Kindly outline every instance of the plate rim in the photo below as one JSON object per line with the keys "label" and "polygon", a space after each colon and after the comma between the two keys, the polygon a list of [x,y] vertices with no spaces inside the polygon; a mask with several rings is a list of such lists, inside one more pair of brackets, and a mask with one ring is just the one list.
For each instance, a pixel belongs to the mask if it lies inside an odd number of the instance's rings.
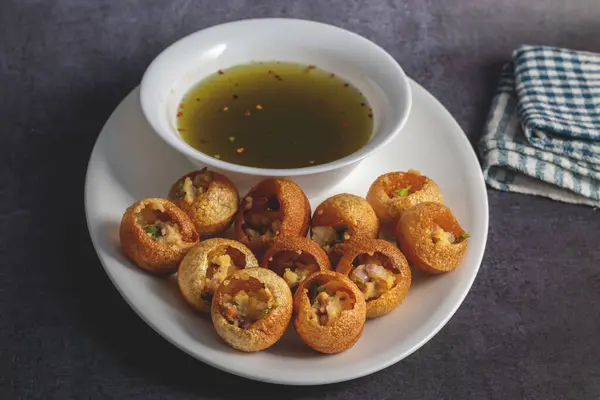
{"label": "plate rim", "polygon": [[[381,363],[363,368],[345,376],[331,379],[326,378],[318,380],[310,379],[303,380],[273,379],[263,375],[247,373],[241,369],[237,370],[216,362],[208,358],[203,358],[199,355],[187,350],[184,346],[172,339],[156,325],[145,317],[144,313],[134,305],[118,284],[99,253],[94,233],[90,228],[89,204],[90,166],[98,148],[100,137],[112,115],[129,95],[139,89],[139,85],[133,88],[115,107],[106,120],[95,142],[87,163],[84,187],[84,204],[86,224],[94,250],[106,274],[117,291],[137,316],[163,338],[180,350],[197,360],[227,373],[251,380],[274,384],[279,384],[293,386],[313,386],[331,384],[353,380],[373,374],[389,367],[408,357],[419,349],[441,331],[455,314],[464,301],[479,273],[487,245],[489,233],[489,202],[486,185],[481,170],[476,174],[477,184],[484,193],[482,206],[485,217],[483,224],[484,237],[482,245],[475,256],[477,267],[468,284],[464,286],[459,299],[445,317],[440,320],[432,330],[408,350],[398,353]],[[440,107],[440,112],[444,114],[463,135],[457,135],[457,140],[467,147],[468,156],[475,164],[480,165],[474,149],[462,128],[444,105],[423,86],[408,76],[408,80],[413,94],[413,106],[414,104],[414,92],[418,91]]]}

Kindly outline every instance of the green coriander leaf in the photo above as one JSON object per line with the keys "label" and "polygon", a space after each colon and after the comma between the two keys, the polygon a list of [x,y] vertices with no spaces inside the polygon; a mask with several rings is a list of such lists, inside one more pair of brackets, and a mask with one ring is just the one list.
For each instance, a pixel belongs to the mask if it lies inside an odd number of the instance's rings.
{"label": "green coriander leaf", "polygon": [[468,239],[471,236],[468,233],[464,232],[459,235],[458,240],[461,241]]}
{"label": "green coriander leaf", "polygon": [[175,196],[177,199],[181,199],[185,197],[185,193],[183,188],[184,184],[183,180],[179,180],[178,183],[177,192],[176,190]]}
{"label": "green coriander leaf", "polygon": [[398,189],[394,192],[399,196],[405,196],[409,195],[409,192],[411,188],[411,185],[408,185],[407,187],[399,189]]}
{"label": "green coriander leaf", "polygon": [[161,236],[161,232],[160,228],[155,225],[148,225],[143,228],[146,233],[154,239],[156,240],[157,238]]}
{"label": "green coriander leaf", "polygon": [[262,310],[262,314],[265,315],[266,315],[270,312],[270,308],[266,308]]}

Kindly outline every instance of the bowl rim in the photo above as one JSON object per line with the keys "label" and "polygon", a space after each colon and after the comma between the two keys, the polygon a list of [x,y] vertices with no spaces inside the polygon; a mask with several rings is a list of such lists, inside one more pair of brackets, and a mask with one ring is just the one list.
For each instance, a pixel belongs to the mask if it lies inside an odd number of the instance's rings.
{"label": "bowl rim", "polygon": [[[291,18],[251,18],[233,21],[211,26],[194,32],[183,37],[174,42],[161,51],[152,61],[146,69],[141,79],[139,99],[142,111],[153,132],[170,146],[179,152],[199,163],[229,172],[258,176],[287,177],[309,175],[335,170],[356,163],[373,154],[386,145],[400,132],[407,122],[412,106],[412,94],[407,76],[398,62],[384,49],[372,41],[358,34],[337,26],[310,20]],[[377,146],[372,146],[368,143],[356,151],[342,158],[318,165],[296,168],[289,168],[281,169],[252,167],[233,163],[217,159],[194,148],[181,139],[176,139],[174,135],[166,134],[158,127],[153,122],[151,107],[147,94],[152,83],[153,77],[157,74],[164,59],[171,58],[171,52],[184,42],[194,40],[210,31],[221,29],[236,25],[248,25],[257,24],[304,24],[323,27],[327,29],[334,30],[354,40],[374,48],[394,69],[398,77],[399,88],[405,100],[404,104],[398,107],[398,115],[388,135]]]}

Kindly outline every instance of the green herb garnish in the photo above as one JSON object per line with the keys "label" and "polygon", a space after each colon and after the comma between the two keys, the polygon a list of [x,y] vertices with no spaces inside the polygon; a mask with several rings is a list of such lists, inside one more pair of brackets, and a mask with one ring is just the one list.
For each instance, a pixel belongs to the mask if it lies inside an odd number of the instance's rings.
{"label": "green herb garnish", "polygon": [[266,308],[262,310],[262,314],[265,315],[266,315],[270,312],[270,308]]}
{"label": "green herb garnish", "polygon": [[155,240],[162,235],[161,234],[161,230],[158,226],[154,225],[148,225],[143,228],[146,233]]}
{"label": "green herb garnish", "polygon": [[409,195],[409,192],[411,188],[411,185],[408,185],[407,187],[395,190],[395,193],[399,196],[405,196]]}
{"label": "green herb garnish", "polygon": [[185,197],[184,184],[183,180],[179,180],[178,183],[177,190],[175,194],[175,196],[177,199],[181,199]]}
{"label": "green herb garnish", "polygon": [[471,236],[468,233],[464,232],[460,234],[458,238],[458,242],[464,241],[465,240],[469,238]]}

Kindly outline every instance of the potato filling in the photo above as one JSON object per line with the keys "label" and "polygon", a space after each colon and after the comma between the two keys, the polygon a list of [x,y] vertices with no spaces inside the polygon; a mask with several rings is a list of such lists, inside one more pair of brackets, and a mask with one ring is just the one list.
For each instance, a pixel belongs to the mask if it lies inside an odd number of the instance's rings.
{"label": "potato filling", "polygon": [[212,172],[204,168],[201,172],[192,177],[188,177],[178,182],[178,186],[175,197],[179,199],[184,199],[185,203],[191,204],[198,196],[207,191],[213,178]]}
{"label": "potato filling", "polygon": [[257,291],[252,291],[240,290],[233,294],[224,293],[222,307],[222,314],[230,323],[243,329],[247,329],[255,322],[268,315],[274,304],[274,299],[272,294],[268,288],[262,288]]}
{"label": "potato filling", "polygon": [[328,254],[338,246],[352,237],[348,232],[348,227],[344,225],[337,226],[339,227],[325,226],[321,226],[313,227],[311,231],[311,238],[323,248]]}
{"label": "potato filling", "polygon": [[393,272],[386,268],[378,257],[366,254],[358,257],[360,264],[354,267],[350,275],[350,279],[355,283],[364,295],[366,300],[376,299],[389,290],[396,284],[396,278]]}
{"label": "potato filling", "polygon": [[216,290],[226,277],[242,268],[236,265],[230,254],[226,254],[228,248],[224,247],[218,249],[210,254],[209,265],[206,276],[202,293],[202,298],[207,301],[210,301]]}
{"label": "potato filling", "polygon": [[331,321],[339,317],[343,311],[353,309],[355,301],[346,291],[335,288],[335,280],[322,285],[317,282],[312,282],[311,287],[308,294],[311,300],[311,308],[320,325],[326,325]]}
{"label": "potato filling", "polygon": [[171,244],[180,245],[184,243],[182,237],[179,226],[173,222],[169,216],[165,212],[164,206],[158,202],[152,201],[145,205],[145,207],[141,210],[137,216],[137,221],[138,223],[146,233],[146,234],[159,243],[164,244]]}
{"label": "potato filling", "polygon": [[279,201],[275,195],[270,197],[262,196],[254,198],[248,195],[244,200],[242,207],[244,211],[244,219],[243,230],[251,242],[258,242],[262,239],[270,239],[279,234],[279,231],[282,223],[280,214],[281,214]]}
{"label": "potato filling", "polygon": [[181,234],[178,226],[169,222],[165,222],[158,220],[153,223],[144,226],[143,229],[149,236],[157,242],[163,244],[182,244],[183,242]]}
{"label": "potato filling", "polygon": [[438,225],[432,229],[431,238],[434,244],[435,243],[452,244],[456,242],[456,238],[453,233],[446,231],[441,227]]}
{"label": "potato filling", "polygon": [[296,286],[303,281],[310,275],[312,271],[305,268],[298,267],[293,269],[286,268],[284,273],[282,277],[286,282],[291,289]]}
{"label": "potato filling", "polygon": [[279,274],[286,282],[291,289],[295,288],[299,283],[303,281],[313,272],[317,271],[319,268],[315,259],[312,255],[299,251],[281,251],[269,259],[269,268]]}

